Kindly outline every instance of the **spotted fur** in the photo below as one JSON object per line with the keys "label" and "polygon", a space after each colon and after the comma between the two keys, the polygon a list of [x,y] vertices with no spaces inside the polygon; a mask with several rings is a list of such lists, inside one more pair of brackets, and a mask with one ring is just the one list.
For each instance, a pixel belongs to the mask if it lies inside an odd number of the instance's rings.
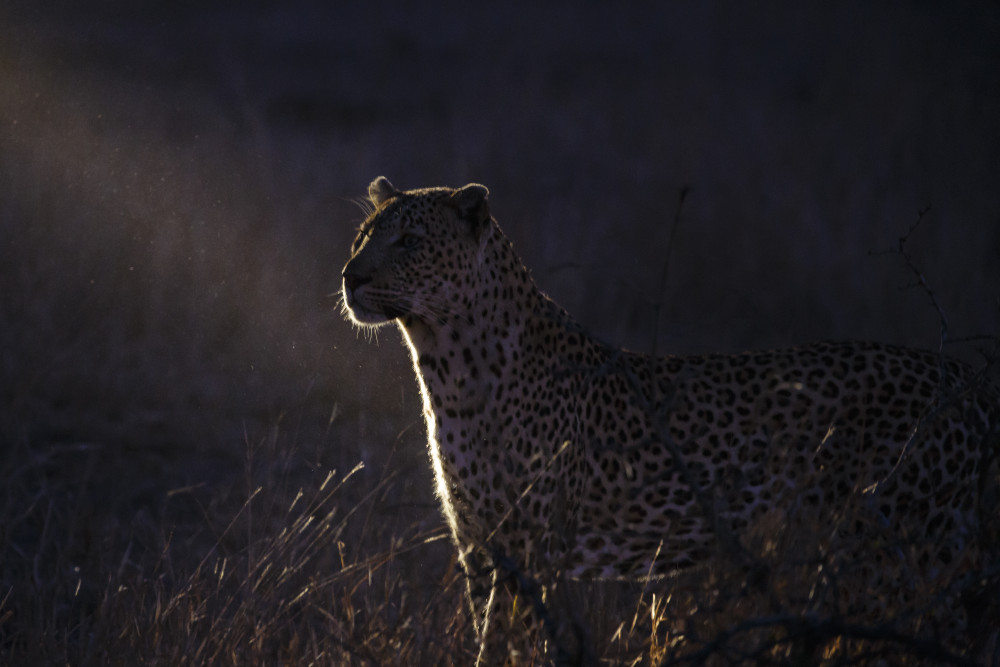
{"label": "spotted fur", "polygon": [[790,349],[727,355],[653,357],[619,349],[595,339],[539,289],[489,212],[485,186],[398,191],[382,176],[368,188],[374,210],[362,225],[342,276],[345,311],[361,327],[397,322],[410,349],[422,395],[437,494],[470,581],[477,627],[485,646],[493,590],[503,582],[526,595],[525,582],[537,573],[558,571],[580,578],[624,578],[666,574],[703,561],[717,546],[720,522],[736,533],[776,507],[825,507],[859,496],[879,523],[908,523],[927,550],[923,563],[977,562],[970,525],[977,513],[976,495],[988,441],[996,444],[1000,399],[969,367],[936,354],[874,343],[826,342]]}

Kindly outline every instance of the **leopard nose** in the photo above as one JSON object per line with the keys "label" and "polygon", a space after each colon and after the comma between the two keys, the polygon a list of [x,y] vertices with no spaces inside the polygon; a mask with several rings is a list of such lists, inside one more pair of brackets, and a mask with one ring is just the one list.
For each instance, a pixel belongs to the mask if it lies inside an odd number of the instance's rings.
{"label": "leopard nose", "polygon": [[348,290],[353,291],[367,283],[371,282],[371,278],[348,271],[344,271],[343,275],[344,285]]}

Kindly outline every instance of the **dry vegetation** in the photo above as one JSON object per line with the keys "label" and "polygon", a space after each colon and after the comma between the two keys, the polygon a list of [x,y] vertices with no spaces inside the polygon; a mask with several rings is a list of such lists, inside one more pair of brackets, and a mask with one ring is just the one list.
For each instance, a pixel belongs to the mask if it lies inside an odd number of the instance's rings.
{"label": "dry vegetation", "polygon": [[[451,548],[431,495],[412,371],[393,332],[370,344],[339,319],[334,294],[359,210],[352,201],[379,172],[403,187],[483,181],[492,187],[495,213],[547,290],[601,334],[636,348],[687,351],[781,345],[810,338],[857,336],[928,346],[938,343],[937,315],[921,290],[897,290],[913,276],[895,256],[869,256],[905,233],[925,204],[933,205],[911,248],[957,335],[997,334],[1000,255],[998,177],[997,9],[984,6],[974,17],[923,8],[802,13],[789,7],[756,16],[722,2],[652,12],[536,3],[516,11],[442,6],[433,17],[382,3],[367,11],[324,9],[320,3],[210,3],[179,10],[154,2],[142,12],[112,0],[84,12],[70,2],[51,14],[15,1],[0,12],[0,411],[0,665],[469,664],[475,649]],[[805,614],[823,556],[762,526],[766,572],[726,560],[660,585],[565,585],[584,613],[596,652],[622,662],[638,656],[685,664],[809,664],[834,637],[832,664],[952,660],[932,632],[847,624],[835,615]],[[690,186],[675,235],[670,233],[679,193]],[[973,348],[948,350],[980,364]]]}

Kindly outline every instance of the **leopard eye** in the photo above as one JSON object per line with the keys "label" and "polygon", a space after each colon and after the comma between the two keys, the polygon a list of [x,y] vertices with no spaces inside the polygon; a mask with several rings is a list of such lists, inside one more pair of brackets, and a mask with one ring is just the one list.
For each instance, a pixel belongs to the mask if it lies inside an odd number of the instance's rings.
{"label": "leopard eye", "polygon": [[410,233],[405,233],[395,243],[405,249],[414,249],[420,242],[422,238],[418,235]]}

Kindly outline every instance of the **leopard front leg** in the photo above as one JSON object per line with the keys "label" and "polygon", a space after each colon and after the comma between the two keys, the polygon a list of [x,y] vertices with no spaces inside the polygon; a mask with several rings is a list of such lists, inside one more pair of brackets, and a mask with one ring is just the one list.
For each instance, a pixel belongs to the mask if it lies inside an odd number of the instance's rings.
{"label": "leopard front leg", "polygon": [[461,560],[467,576],[468,595],[479,646],[476,665],[480,667],[493,667],[537,663],[543,654],[541,625],[537,621],[531,596],[520,590],[517,577],[504,567],[505,559],[490,557],[484,549],[467,552]]}
{"label": "leopard front leg", "polygon": [[492,667],[506,664],[508,653],[506,641],[503,632],[494,618],[496,594],[496,576],[492,572],[487,579],[470,577],[468,581],[468,594],[478,646],[478,650],[476,667]]}

